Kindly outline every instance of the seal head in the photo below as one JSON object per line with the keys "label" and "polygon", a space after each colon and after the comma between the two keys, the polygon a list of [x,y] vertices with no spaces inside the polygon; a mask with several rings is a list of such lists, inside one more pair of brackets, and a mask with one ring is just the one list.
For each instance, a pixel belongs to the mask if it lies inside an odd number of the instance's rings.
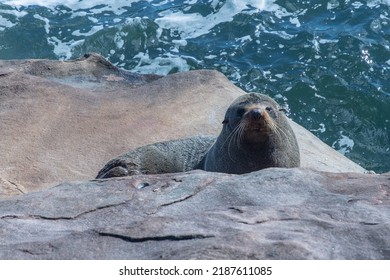
{"label": "seal head", "polygon": [[251,93],[238,97],[228,108],[222,123],[223,127],[221,133],[204,158],[199,167],[204,170],[208,171],[238,174],[247,173],[269,167],[299,167],[300,163],[299,149],[295,135],[283,111],[273,99],[263,94],[257,93]]}

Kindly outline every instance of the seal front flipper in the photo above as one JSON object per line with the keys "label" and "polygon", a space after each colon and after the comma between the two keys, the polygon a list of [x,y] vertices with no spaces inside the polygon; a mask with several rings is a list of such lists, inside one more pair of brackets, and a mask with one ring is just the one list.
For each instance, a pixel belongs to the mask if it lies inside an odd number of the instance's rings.
{"label": "seal front flipper", "polygon": [[141,173],[137,170],[137,164],[131,163],[133,164],[129,164],[129,161],[119,158],[110,161],[99,171],[97,177],[96,175],[96,179],[100,179],[114,177],[120,177],[139,174]]}
{"label": "seal front flipper", "polygon": [[119,177],[128,176],[129,174],[128,170],[125,168],[121,166],[116,166],[110,169],[106,172],[102,174],[98,174],[96,178],[97,179],[109,178],[114,177]]}

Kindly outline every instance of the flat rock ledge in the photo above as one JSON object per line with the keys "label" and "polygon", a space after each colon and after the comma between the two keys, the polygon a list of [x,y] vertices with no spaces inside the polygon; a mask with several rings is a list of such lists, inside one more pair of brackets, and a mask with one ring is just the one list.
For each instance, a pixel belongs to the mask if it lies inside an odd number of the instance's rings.
{"label": "flat rock ledge", "polygon": [[65,183],[43,190],[0,200],[0,259],[7,259],[390,259],[390,175],[381,175],[350,173],[332,173],[300,169],[287,169],[271,168],[243,175],[234,175],[194,171],[179,174],[143,175],[113,179]]}

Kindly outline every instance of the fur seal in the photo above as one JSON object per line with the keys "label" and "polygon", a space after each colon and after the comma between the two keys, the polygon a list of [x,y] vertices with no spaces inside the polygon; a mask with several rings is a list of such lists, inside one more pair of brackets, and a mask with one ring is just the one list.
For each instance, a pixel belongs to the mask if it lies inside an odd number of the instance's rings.
{"label": "fur seal", "polygon": [[265,95],[257,93],[250,93],[239,97],[231,104],[226,113],[221,133],[217,138],[213,136],[199,136],[156,143],[140,147],[130,151],[108,162],[99,172],[96,179],[136,175],[137,174],[154,174],[182,172],[198,169],[217,172],[237,174],[247,173],[269,167],[299,167],[300,163],[299,149],[295,135],[284,114],[275,101],[271,98]]}
{"label": "fur seal", "polygon": [[287,168],[300,166],[300,156],[298,144],[294,133],[288,122],[287,118],[277,104],[273,99],[263,94],[257,93],[250,93],[238,97],[228,108],[223,121],[223,128],[217,139],[198,166],[199,168],[207,171],[237,174],[242,174],[270,167],[285,167]]}

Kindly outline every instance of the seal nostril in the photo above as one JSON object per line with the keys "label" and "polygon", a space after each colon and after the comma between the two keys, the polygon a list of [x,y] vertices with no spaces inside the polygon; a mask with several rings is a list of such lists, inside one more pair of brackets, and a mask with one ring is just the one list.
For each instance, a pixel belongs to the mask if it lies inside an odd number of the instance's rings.
{"label": "seal nostril", "polygon": [[249,114],[250,118],[254,120],[259,120],[262,116],[262,115],[259,109],[254,109],[250,111]]}

